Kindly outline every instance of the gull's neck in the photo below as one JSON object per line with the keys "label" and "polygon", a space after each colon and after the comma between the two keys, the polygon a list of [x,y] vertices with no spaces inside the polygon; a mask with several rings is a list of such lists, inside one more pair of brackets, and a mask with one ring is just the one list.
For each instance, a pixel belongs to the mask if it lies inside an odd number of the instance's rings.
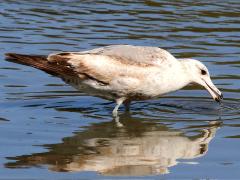
{"label": "gull's neck", "polygon": [[192,62],[188,59],[178,59],[180,64],[179,63],[180,67],[178,65],[178,70],[176,70],[175,77],[176,75],[176,79],[178,82],[179,88],[182,88],[186,86],[192,82],[192,78],[191,73],[189,70],[190,66],[188,65]]}
{"label": "gull's neck", "polygon": [[[155,92],[159,94],[159,95],[164,94],[175,91],[181,89],[191,83],[191,75],[188,70],[187,62],[184,60],[178,60],[180,61],[176,61],[176,63],[171,67],[173,68],[169,68],[169,70],[162,76],[157,77],[157,81],[155,89],[153,89],[153,93]],[[161,73],[162,75],[162,72]],[[149,91],[149,88],[148,89]]]}
{"label": "gull's neck", "polygon": [[188,77],[189,80],[191,78],[191,74],[189,70],[191,69],[190,65],[192,60],[190,59],[185,58],[181,58],[179,59],[178,59],[181,65],[181,70],[182,68],[183,74],[185,74],[187,76],[186,79]]}
{"label": "gull's neck", "polygon": [[186,58],[180,58],[182,59],[178,59],[181,65],[179,66],[181,66],[182,76],[183,76],[182,81],[184,81],[186,84],[187,85],[194,82],[193,66],[193,62],[198,60]]}

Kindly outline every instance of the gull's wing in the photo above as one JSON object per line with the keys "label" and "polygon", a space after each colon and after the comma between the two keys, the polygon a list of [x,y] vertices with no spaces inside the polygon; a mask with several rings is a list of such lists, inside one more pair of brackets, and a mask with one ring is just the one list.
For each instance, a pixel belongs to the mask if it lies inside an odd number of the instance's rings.
{"label": "gull's wing", "polygon": [[130,63],[140,63],[149,64],[160,65],[164,66],[165,63],[169,63],[176,60],[169,52],[163,49],[156,47],[141,46],[125,45],[109,45],[111,46],[106,46],[101,48],[97,48],[92,50],[79,52],[73,54],[91,54],[109,56],[117,58],[121,58]]}
{"label": "gull's wing", "polygon": [[56,54],[52,54],[48,56],[48,61],[51,63],[61,64],[71,69],[78,74],[80,78],[89,80],[90,79],[95,81],[102,85],[108,85],[117,90],[131,92],[142,84],[148,75],[156,70],[159,72],[159,68],[162,68],[164,72],[169,65],[177,61],[171,54],[164,50],[156,47],[144,47],[140,46],[120,45],[113,45],[95,49],[89,51],[77,52],[65,52]]}
{"label": "gull's wing", "polygon": [[61,77],[69,83],[74,80],[73,84],[79,85],[79,79],[86,85],[91,85],[94,89],[107,90],[119,95],[123,95],[140,94],[149,92],[150,96],[153,92],[150,93],[149,83],[151,83],[153,78],[158,76],[162,73],[163,77],[167,71],[172,70],[169,67],[173,66],[177,61],[171,54],[164,50],[156,47],[148,47],[124,45],[113,45],[88,51],[78,52],[65,52],[54,54],[50,54],[47,58],[42,56],[37,56],[25,55],[10,53],[6,54],[7,58],[42,70]]}

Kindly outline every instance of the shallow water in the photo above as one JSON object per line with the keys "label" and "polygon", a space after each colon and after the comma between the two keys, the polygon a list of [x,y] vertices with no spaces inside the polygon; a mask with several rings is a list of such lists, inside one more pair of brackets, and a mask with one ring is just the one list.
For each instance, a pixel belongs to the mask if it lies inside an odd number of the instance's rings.
{"label": "shallow water", "polygon": [[[166,2],[162,1],[87,1],[61,0],[56,3],[44,0],[30,1],[2,0],[0,7],[0,102],[0,179],[94,179],[98,178],[102,179],[115,178],[126,179],[132,177],[146,179],[164,178],[177,179],[201,179],[205,178],[220,179],[238,179],[240,175],[240,158],[239,154],[240,144],[240,55],[240,4],[238,0],[201,2],[189,1]],[[189,57],[201,60],[208,66],[215,84],[220,88],[224,95],[224,100],[222,105],[213,102],[206,91],[198,87],[189,87],[175,93],[169,94],[158,100],[151,100],[133,103],[130,113],[124,113],[124,109],[120,108],[120,123],[124,126],[119,128],[111,116],[114,103],[78,92],[57,78],[30,67],[9,62],[4,60],[4,53],[11,52],[38,54],[47,54],[60,51],[77,51],[99,47],[112,44],[127,44],[157,46],[167,49],[177,57]]]}

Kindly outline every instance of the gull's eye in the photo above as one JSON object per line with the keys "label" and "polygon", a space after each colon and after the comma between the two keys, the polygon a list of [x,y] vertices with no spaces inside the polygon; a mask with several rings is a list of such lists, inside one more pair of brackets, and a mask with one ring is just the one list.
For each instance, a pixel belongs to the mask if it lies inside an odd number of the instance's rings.
{"label": "gull's eye", "polygon": [[207,73],[205,70],[201,70],[201,74],[204,75],[208,74]]}

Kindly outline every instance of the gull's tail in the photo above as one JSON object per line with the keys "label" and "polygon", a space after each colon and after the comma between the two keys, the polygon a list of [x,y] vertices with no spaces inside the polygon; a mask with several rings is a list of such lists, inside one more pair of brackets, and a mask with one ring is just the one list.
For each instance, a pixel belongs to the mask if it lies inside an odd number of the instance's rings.
{"label": "gull's tail", "polygon": [[72,69],[65,65],[57,63],[58,62],[51,62],[47,60],[47,56],[37,55],[28,55],[12,53],[6,53],[5,55],[7,60],[13,62],[20,64],[25,64],[23,65],[31,66],[38,69],[42,70],[50,74],[55,75],[63,75],[74,76],[75,74],[75,73]]}

